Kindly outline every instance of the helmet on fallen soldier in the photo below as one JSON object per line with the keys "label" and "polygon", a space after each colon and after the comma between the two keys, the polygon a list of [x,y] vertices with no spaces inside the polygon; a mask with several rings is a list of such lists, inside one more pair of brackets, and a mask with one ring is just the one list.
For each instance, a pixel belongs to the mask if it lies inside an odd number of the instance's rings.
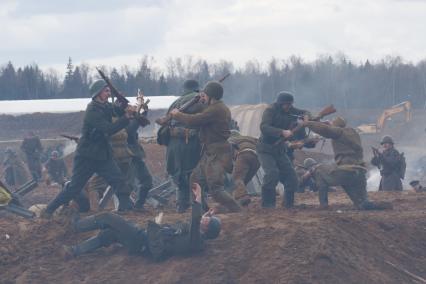
{"label": "helmet on fallen soldier", "polygon": [[210,220],[208,226],[207,231],[203,233],[204,240],[205,239],[214,239],[218,237],[220,233],[221,229],[221,223],[220,218],[212,216],[214,217],[210,217]]}

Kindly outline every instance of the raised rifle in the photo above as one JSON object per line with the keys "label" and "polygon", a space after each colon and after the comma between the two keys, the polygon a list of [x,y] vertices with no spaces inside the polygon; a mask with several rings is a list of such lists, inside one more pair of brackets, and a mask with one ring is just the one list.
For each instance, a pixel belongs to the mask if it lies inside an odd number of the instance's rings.
{"label": "raised rifle", "polygon": [[76,136],[64,134],[60,134],[60,136],[61,136],[75,142],[76,143],[78,143],[80,138]]}
{"label": "raised rifle", "polygon": [[123,109],[123,110],[126,109],[129,104],[129,100],[119,91],[115,87],[111,82],[107,76],[105,75],[103,71],[98,68],[96,68],[96,69],[101,77],[107,84],[111,91],[112,97],[114,97],[117,99],[117,103],[119,107]]}
{"label": "raised rifle", "polygon": [[[198,94],[188,101],[179,107],[178,108],[179,111],[184,113],[192,106],[199,102],[201,98],[201,95],[199,91],[198,90]],[[164,125],[168,123],[172,118],[170,114],[168,113],[167,112],[166,116],[161,117],[156,120],[155,122],[160,125]],[[218,82],[222,83],[225,80],[232,74],[228,73],[218,80]]]}

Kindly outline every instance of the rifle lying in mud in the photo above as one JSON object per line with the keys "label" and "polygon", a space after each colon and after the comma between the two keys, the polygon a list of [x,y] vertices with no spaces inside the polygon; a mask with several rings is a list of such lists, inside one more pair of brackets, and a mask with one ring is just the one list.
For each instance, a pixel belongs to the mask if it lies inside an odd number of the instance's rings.
{"label": "rifle lying in mud", "polygon": [[[155,208],[160,205],[166,205],[168,202],[168,197],[172,195],[176,190],[173,183],[171,179],[169,179],[157,186],[149,190],[147,197],[147,202],[151,203]],[[99,209],[104,209],[108,202],[114,195],[114,191],[111,186],[108,186],[98,204]],[[114,197],[114,203],[117,203],[119,201]]]}
{"label": "rifle lying in mud", "polygon": [[[198,94],[193,98],[178,108],[179,111],[184,113],[191,107],[200,101],[201,97],[201,95],[199,91],[198,90]],[[166,125],[172,118],[170,114],[169,113],[164,116],[157,119],[155,122],[160,125]],[[218,80],[218,82],[222,83],[225,80],[230,76],[230,73],[228,73]]]}
{"label": "rifle lying in mud", "polygon": [[60,136],[68,139],[75,142],[76,143],[78,143],[80,138],[79,137],[65,134],[60,134]]}
{"label": "rifle lying in mud", "polygon": [[38,185],[37,181],[33,179],[24,184],[13,193],[17,194],[20,197],[22,197],[30,192],[35,189]]}
{"label": "rifle lying in mud", "polygon": [[[0,203],[0,210],[5,210],[8,212],[13,213],[22,217],[27,218],[33,218],[35,215],[35,213],[23,207],[19,199],[19,197],[29,192],[37,186],[37,182],[33,180],[26,183],[19,189],[14,193],[12,193],[0,180],[0,194],[3,198],[3,203]],[[35,182],[35,187],[34,185]]]}

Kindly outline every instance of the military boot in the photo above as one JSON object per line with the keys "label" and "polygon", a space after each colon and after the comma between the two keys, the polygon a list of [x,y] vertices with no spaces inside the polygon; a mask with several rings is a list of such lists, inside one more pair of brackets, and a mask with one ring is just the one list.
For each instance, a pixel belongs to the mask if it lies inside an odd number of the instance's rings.
{"label": "military boot", "polygon": [[118,203],[116,206],[116,210],[121,212],[125,211],[129,211],[133,209],[134,205],[128,194],[117,194]]}
{"label": "military boot", "polygon": [[261,191],[262,203],[262,207],[265,208],[275,208],[276,204],[276,195],[275,189],[263,188],[263,186]]}
{"label": "military boot", "polygon": [[86,240],[79,244],[71,247],[70,251],[74,257],[77,256],[87,253],[91,252],[103,246],[102,245],[102,244],[99,238],[99,237],[96,236]]}
{"label": "military boot", "polygon": [[222,188],[213,192],[212,195],[213,199],[221,205],[225,207],[229,212],[237,212],[241,211],[241,206],[225,191],[223,187]]}
{"label": "military boot", "polygon": [[248,206],[248,205],[251,201],[251,199],[247,192],[244,182],[241,180],[236,180],[235,183],[235,189],[233,193],[233,195],[234,199],[238,201],[241,206]]}
{"label": "military boot", "polygon": [[389,202],[373,202],[366,200],[359,205],[358,209],[363,210],[382,210],[393,209],[393,205]]}
{"label": "military boot", "polygon": [[284,190],[283,203],[283,207],[287,208],[288,209],[293,207],[294,205],[294,197],[295,193],[292,191],[288,190]]}
{"label": "military boot", "polygon": [[328,208],[328,189],[326,188],[320,188],[318,193],[319,195],[319,199],[320,207],[321,209],[325,209]]}
{"label": "military boot", "polygon": [[137,210],[142,210],[144,209],[144,205],[146,201],[147,195],[148,195],[149,189],[142,188],[139,188],[138,192],[137,190],[137,196],[135,201],[134,208]]}

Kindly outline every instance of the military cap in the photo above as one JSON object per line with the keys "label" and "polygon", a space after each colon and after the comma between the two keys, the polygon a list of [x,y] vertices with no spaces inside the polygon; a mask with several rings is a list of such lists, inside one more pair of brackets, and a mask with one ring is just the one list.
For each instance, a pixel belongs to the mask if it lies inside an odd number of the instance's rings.
{"label": "military cap", "polygon": [[280,104],[293,103],[294,101],[294,97],[291,93],[286,91],[283,91],[279,93],[276,100],[276,103]]}
{"label": "military cap", "polygon": [[420,180],[414,180],[410,182],[409,185],[413,187],[417,186],[417,184],[418,186],[420,182],[418,181]]}
{"label": "military cap", "polygon": [[89,89],[90,93],[90,94],[93,100],[106,86],[107,88],[107,84],[104,80],[100,79],[95,81],[91,84]]}
{"label": "military cap", "polygon": [[380,144],[382,145],[387,143],[390,144],[394,144],[394,142],[391,136],[386,135],[386,136],[383,137],[381,142]]}
{"label": "military cap", "polygon": [[223,93],[224,91],[222,85],[217,81],[211,81],[207,83],[204,88],[203,91],[208,97],[213,98],[217,100],[219,100],[223,97]]}
{"label": "military cap", "polygon": [[184,91],[192,91],[194,92],[199,90],[199,85],[198,81],[191,79],[187,80],[186,80],[183,85]]}
{"label": "military cap", "polygon": [[215,217],[210,217],[210,221],[208,225],[208,228],[206,232],[204,232],[203,237],[206,239],[213,239],[217,238],[221,230],[221,222],[219,218]]}
{"label": "military cap", "polygon": [[309,169],[314,166],[318,164],[316,160],[312,158],[306,158],[303,163],[303,166],[308,169]]}
{"label": "military cap", "polygon": [[346,120],[343,118],[339,116],[338,116],[333,119],[332,124],[333,126],[338,127],[344,128],[346,125]]}

